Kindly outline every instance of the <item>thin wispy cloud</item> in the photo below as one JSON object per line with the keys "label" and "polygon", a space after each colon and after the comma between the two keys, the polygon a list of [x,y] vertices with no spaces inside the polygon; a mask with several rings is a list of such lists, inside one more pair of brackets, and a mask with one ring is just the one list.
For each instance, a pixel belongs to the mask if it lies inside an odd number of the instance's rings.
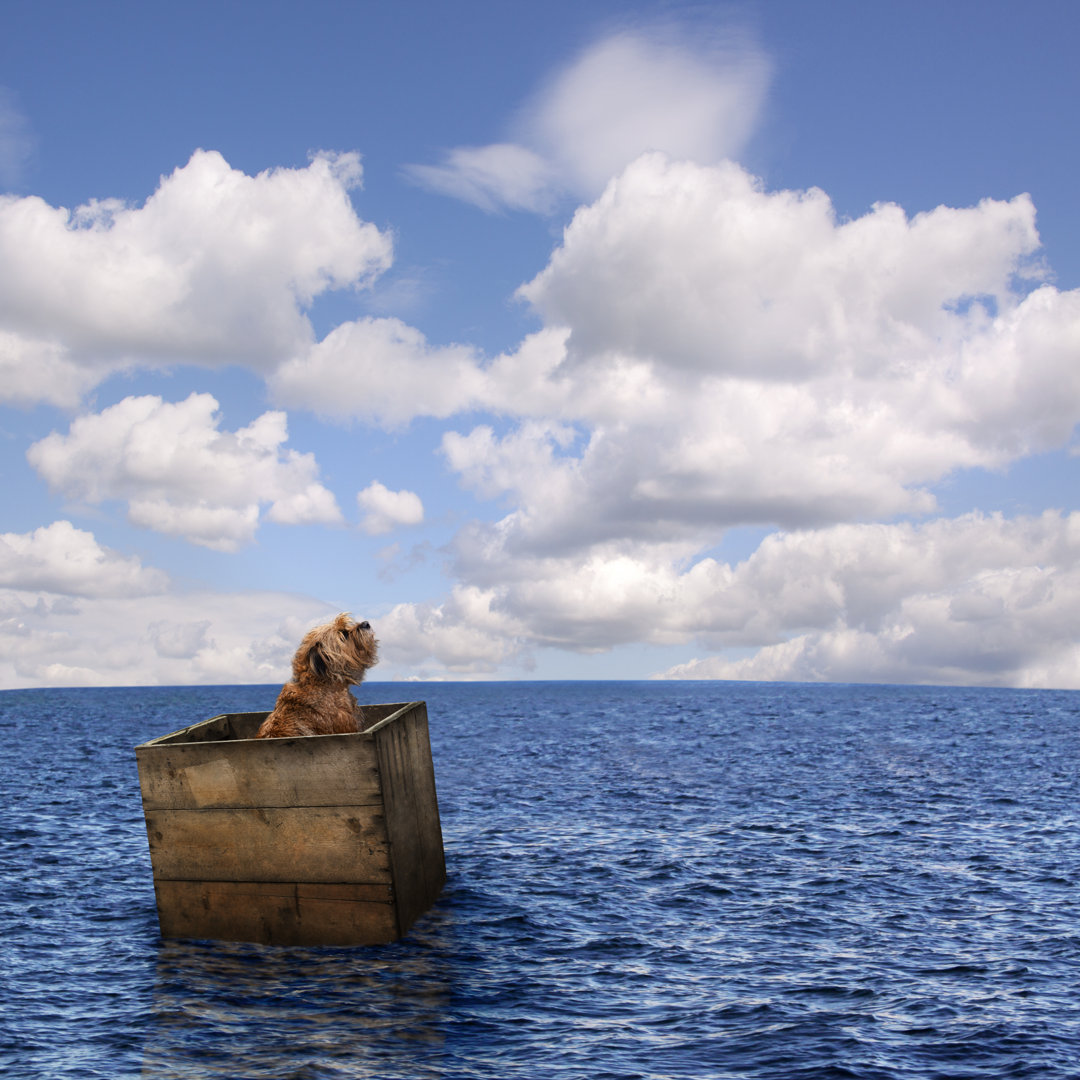
{"label": "thin wispy cloud", "polygon": [[30,122],[21,109],[16,94],[9,89],[0,85],[0,183],[11,189],[22,184],[35,149],[36,142]]}
{"label": "thin wispy cloud", "polygon": [[661,151],[672,157],[707,164],[738,154],[753,131],[769,84],[771,63],[744,34],[718,31],[693,39],[673,26],[621,32],[599,40],[539,88],[520,108],[506,141],[448,150],[439,165],[406,165],[405,174],[427,189],[468,202],[488,212],[513,210],[547,213],[564,198],[594,198],[608,181],[644,151]]}

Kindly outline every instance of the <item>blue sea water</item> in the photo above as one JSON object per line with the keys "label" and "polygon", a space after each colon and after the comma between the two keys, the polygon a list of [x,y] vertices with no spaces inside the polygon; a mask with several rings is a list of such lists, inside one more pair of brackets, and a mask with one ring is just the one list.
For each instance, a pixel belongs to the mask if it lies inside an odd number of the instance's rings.
{"label": "blue sea water", "polygon": [[441,899],[402,942],[380,948],[312,949],[160,940],[133,745],[223,711],[270,709],[276,687],[6,691],[0,697],[0,1073],[15,1078],[477,1078],[542,1080],[659,1078],[926,1078],[1080,1077],[1080,694],[1064,692],[710,683],[369,684],[358,692],[367,701],[427,700],[449,878]]}

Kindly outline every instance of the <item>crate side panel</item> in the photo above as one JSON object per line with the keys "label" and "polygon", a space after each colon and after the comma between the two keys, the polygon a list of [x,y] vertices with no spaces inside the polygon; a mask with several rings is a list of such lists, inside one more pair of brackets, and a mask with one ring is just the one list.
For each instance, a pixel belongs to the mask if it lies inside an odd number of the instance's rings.
{"label": "crate side panel", "polygon": [[232,738],[239,740],[256,738],[258,730],[264,720],[271,714],[267,712],[257,712],[228,714],[231,718]]}
{"label": "crate side panel", "polygon": [[405,933],[415,920],[434,903],[445,882],[445,863],[425,705],[422,701],[375,735],[382,777],[384,806],[397,903],[400,933]]}
{"label": "crate side panel", "polygon": [[155,886],[162,937],[256,942],[275,945],[356,945],[383,944],[397,939],[396,923],[389,885],[306,884],[216,881],[156,881]]}
{"label": "crate side panel", "polygon": [[147,747],[177,743],[219,741],[253,737],[259,726],[269,713],[264,712],[221,714],[188,727],[153,739],[141,745]]}
{"label": "crate side panel", "polygon": [[146,811],[145,817],[154,879],[225,881],[391,883],[391,875],[385,821],[381,813],[370,807],[339,806],[333,807],[186,810],[166,809]]}
{"label": "crate side panel", "polygon": [[170,808],[181,809],[355,805],[378,805],[382,800],[376,757],[371,740],[355,735],[230,742],[169,743],[136,748],[136,753],[144,810]]}
{"label": "crate side panel", "polygon": [[364,720],[364,726],[367,730],[384,721],[406,707],[409,703],[370,703],[361,706]]}
{"label": "crate side panel", "polygon": [[433,888],[432,901],[446,881],[444,847],[430,739],[426,706],[421,704],[417,713],[416,722],[410,729],[411,753],[415,763],[413,774],[417,792],[418,832],[429,888]]}

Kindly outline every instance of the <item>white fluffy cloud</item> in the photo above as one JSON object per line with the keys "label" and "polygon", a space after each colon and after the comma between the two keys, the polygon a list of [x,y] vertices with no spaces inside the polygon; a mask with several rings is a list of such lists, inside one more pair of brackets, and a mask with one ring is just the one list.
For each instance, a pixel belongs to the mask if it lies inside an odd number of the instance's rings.
{"label": "white fluffy cloud", "polygon": [[406,172],[424,187],[468,201],[489,212],[505,208],[547,212],[561,193],[594,197],[609,179],[645,150],[661,150],[673,157],[711,163],[737,153],[752,132],[769,80],[769,62],[744,36],[713,32],[689,37],[670,28],[654,28],[649,32],[623,31],[595,43],[543,87],[523,109],[516,125],[518,140],[479,147],[460,147],[449,151],[441,165],[411,165]]}
{"label": "white fluffy cloud", "polygon": [[[335,615],[340,608],[291,593],[263,592],[176,591],[165,573],[100,545],[92,534],[61,520],[27,534],[0,534],[0,686],[7,688],[48,685],[151,685],[280,683],[289,677],[291,657],[308,628]],[[383,665],[393,672],[411,671],[434,651],[440,656],[432,673],[451,671],[458,675],[493,671],[519,647],[506,619],[488,610],[488,598],[479,590],[461,588],[444,605],[400,605],[382,616],[372,613],[380,639]],[[265,706],[273,707],[272,691]]]}
{"label": "white fluffy cloud", "polygon": [[486,398],[484,374],[477,351],[463,346],[431,347],[421,332],[394,318],[367,318],[341,324],[323,339],[279,366],[268,381],[275,400],[292,408],[306,408],[333,419],[357,418],[388,427],[401,426],[416,416],[446,417],[481,403]]}
{"label": "white fluffy cloud", "polygon": [[841,223],[823,191],[770,191],[734,162],[705,167],[652,154],[643,156],[608,185],[601,199],[577,212],[547,268],[519,291],[550,324],[571,326],[570,353],[577,359],[617,352],[652,359],[669,369],[766,379],[802,379],[838,369],[872,377],[910,355],[916,364],[930,349],[956,347],[990,322],[986,307],[1015,307],[1012,279],[1038,247],[1034,209],[1028,196],[961,209],[942,208],[910,218],[895,204],[879,204],[863,217]]}
{"label": "white fluffy cloud", "polygon": [[[1080,640],[1073,615],[1080,601],[1080,514],[1048,513],[1020,520],[979,514],[918,524],[847,525],[771,535],[749,559],[734,565],[649,545],[597,547],[587,560],[553,557],[525,560],[496,585],[457,585],[442,603],[403,604],[374,616],[388,674],[475,676],[528,665],[536,650],[553,647],[587,653],[638,642],[661,646],[696,643],[703,657],[665,672],[667,677],[929,682],[1080,687]],[[276,682],[287,677],[289,659],[306,627],[334,612],[317,602],[277,593],[174,593],[161,573],[100,547],[91,535],[59,522],[30,534],[0,536],[0,681],[3,685]]]}
{"label": "white fluffy cloud", "polygon": [[714,539],[718,529],[751,522],[792,528],[934,510],[932,486],[957,469],[1002,466],[1022,456],[1067,445],[1080,414],[1080,294],[1039,283],[1038,238],[1028,196],[961,209],[943,207],[909,218],[895,205],[881,205],[852,221],[839,221],[824,192],[769,191],[738,165],[700,166],[648,153],[625,170],[596,202],[579,210],[546,268],[519,291],[547,324],[516,350],[487,362],[465,346],[436,347],[397,319],[366,319],[344,324],[270,377],[278,401],[392,427],[418,416],[446,417],[480,409],[522,419],[520,428],[497,435],[490,424],[445,435],[443,453],[467,485],[488,498],[505,496],[516,506],[499,533],[514,550],[570,549],[621,539]]}
{"label": "white fluffy cloud", "polygon": [[[604,649],[635,642],[755,651],[753,657],[703,658],[680,673],[855,678],[859,670],[904,680],[1065,682],[1073,644],[1056,605],[1073,594],[1073,555],[1065,552],[1050,570],[1030,553],[1064,525],[981,519],[870,527],[858,522],[934,512],[933,486],[960,469],[1001,467],[1028,454],[1067,446],[1080,416],[1080,295],[1042,283],[1034,209],[1028,196],[908,216],[897,206],[880,204],[856,220],[839,221],[824,192],[769,191],[736,164],[701,166],[649,153],[628,167],[593,204],[579,209],[547,267],[519,291],[546,323],[515,351],[486,362],[466,349],[441,350],[391,319],[346,325],[277,377],[295,401],[334,385],[323,407],[385,424],[475,410],[499,413],[514,421],[445,432],[441,453],[466,488],[512,507],[502,520],[465,527],[452,546],[459,585],[445,602],[396,608],[392,623],[405,656],[459,672],[521,661],[537,648]],[[700,557],[731,526],[774,525],[786,530],[736,569]],[[950,550],[950,558],[918,562],[922,577],[890,566],[844,579],[838,567]],[[884,589],[882,577],[897,584],[871,619],[864,610]],[[1035,602],[1023,582],[1041,577],[1054,587]]]}
{"label": "white fluffy cloud", "polygon": [[246,427],[233,432],[219,430],[218,402],[209,394],[193,394],[180,403],[169,403],[156,396],[129,397],[99,413],[76,418],[66,436],[55,432],[31,446],[26,457],[53,489],[93,504],[113,499],[127,501],[129,519],[135,524],[221,550],[232,551],[253,538],[265,504],[268,519],[285,524],[341,522],[342,516],[333,494],[318,481],[318,468],[313,455],[282,449],[287,437],[286,415],[267,411]]}
{"label": "white fluffy cloud", "polygon": [[[422,677],[449,672],[456,676],[493,673],[509,661],[521,662],[521,653],[525,645],[523,624],[494,607],[496,592],[468,586],[456,586],[446,600],[437,604],[400,603],[379,619],[377,628],[383,655],[397,666],[418,671]],[[432,661],[433,670],[424,666]]]}
{"label": "white fluffy cloud", "polygon": [[[0,200],[0,256],[26,222],[42,231],[39,265],[26,252],[16,302],[0,288],[0,354],[16,365],[3,385],[10,400],[74,403],[103,371],[135,359],[236,357],[261,368],[278,403],[394,429],[415,418],[485,413],[444,432],[440,453],[466,489],[509,506],[501,520],[468,524],[450,546],[457,583],[443,601],[401,604],[375,619],[392,670],[470,675],[526,664],[538,648],[596,651],[637,643],[693,649],[699,658],[669,671],[672,677],[883,679],[1077,686],[1078,643],[1068,614],[1080,599],[1080,523],[1059,514],[1009,521],[994,516],[896,523],[935,511],[934,487],[953,474],[1068,446],[1080,415],[1080,291],[1058,291],[1039,265],[1034,209],[1028,196],[914,215],[884,204],[851,221],[838,220],[824,192],[769,191],[736,164],[697,165],[652,152],[636,160],[575,215],[547,266],[518,292],[544,324],[515,350],[489,360],[467,345],[437,345],[395,318],[354,319],[315,342],[304,309],[318,291],[364,280],[390,257],[386,238],[355,219],[346,195],[354,159],[321,159],[307,169],[244,177],[208,154],[177,171],[141,211],[100,204],[68,217],[33,200]],[[46,531],[0,542],[0,572],[11,679],[49,681],[239,681],[275,677],[297,641],[291,630],[264,639],[213,599],[163,595],[153,573],[59,522]],[[288,450],[285,413],[268,412],[237,432],[222,431],[214,398],[198,394],[178,403],[133,396],[33,445],[28,460],[56,491],[90,503],[124,501],[131,522],[229,551],[252,539],[260,521],[340,523],[342,516],[311,455]],[[236,240],[249,280],[230,298],[210,225],[192,233],[193,268],[154,232],[152,208],[208,175],[239,195],[217,194],[237,212],[278,184],[269,217],[289,219],[313,185],[352,240],[348,252],[326,233],[309,260],[274,260],[288,243]],[[584,186],[590,165],[567,132],[529,153],[481,153],[459,159],[473,169],[476,195],[506,204],[511,188],[481,177],[516,167],[519,206],[550,195],[550,171]],[[373,534],[423,521],[421,497],[374,482],[358,496],[362,528]],[[748,561],[730,566],[707,556],[730,526],[780,527]],[[117,637],[96,668],[90,635],[74,623],[78,607]],[[218,345],[247,341],[240,323],[260,318],[266,304],[276,308],[254,353]],[[546,91],[529,122],[555,116],[568,75]],[[111,292],[140,298],[162,317],[161,325],[110,301]],[[165,218],[190,223],[215,198],[191,197],[185,211]],[[60,310],[66,265],[54,246],[73,262],[70,310]],[[123,629],[139,589],[148,595],[131,629]],[[270,594],[252,603],[260,618],[272,619]],[[118,245],[121,222],[138,244]],[[233,219],[207,214],[226,233]]]}
{"label": "white fluffy cloud", "polygon": [[357,495],[358,506],[364,515],[360,528],[372,535],[385,534],[400,526],[414,526],[423,522],[424,514],[422,501],[416,493],[408,490],[392,491],[378,481],[374,481]]}
{"label": "white fluffy cloud", "polygon": [[82,365],[72,357],[69,350],[59,341],[35,339],[0,329],[0,403],[25,407],[44,402],[64,408],[76,408],[84,394],[98,382],[102,373],[100,369]]}
{"label": "white fluffy cloud", "polygon": [[[156,192],[140,207],[114,200],[96,201],[72,210],[52,207],[37,197],[0,196],[0,399],[20,402],[43,400],[67,406],[111,370],[135,365],[176,362],[248,364],[264,370],[309,346],[314,337],[305,310],[315,297],[329,290],[365,284],[391,263],[391,238],[357,217],[348,193],[361,182],[361,168],[356,154],[319,155],[304,169],[275,169],[252,177],[230,167],[218,152],[197,151],[188,163],[162,179]],[[48,358],[44,368],[26,363],[29,355]]]}
{"label": "white fluffy cloud", "polygon": [[671,157],[708,164],[737,154],[754,129],[770,76],[769,61],[744,35],[713,31],[691,37],[671,27],[646,33],[626,31],[600,41],[554,78],[525,109],[522,125],[531,140],[564,171],[574,191],[592,196],[644,150],[662,151]]}
{"label": "white fluffy cloud", "polygon": [[[137,598],[99,595],[73,601],[20,590],[0,589],[0,684],[8,688],[47,685],[150,685],[282,683],[289,675],[291,657],[307,628],[335,614],[326,605],[290,594],[267,592],[234,593],[198,592],[184,594],[164,592]],[[273,708],[273,692],[269,691],[265,708]]]}
{"label": "white fluffy cloud", "polygon": [[1080,598],[1080,514],[1064,515],[1050,511],[1037,518],[1008,519],[977,514],[919,525],[839,526],[822,532],[769,537],[745,564],[723,570],[721,588],[711,598],[719,617],[700,621],[696,634],[715,645],[770,642],[750,657],[735,659],[713,656],[675,667],[668,677],[971,683],[989,685],[1080,687],[1080,640],[1072,614]]}
{"label": "white fluffy cloud", "polygon": [[739,166],[700,167],[647,154],[611,183],[601,199],[578,212],[546,269],[520,291],[548,323],[548,331],[482,372],[481,394],[493,409],[543,416],[497,438],[489,426],[445,436],[443,452],[467,484],[488,497],[505,494],[517,508],[496,530],[508,551],[564,549],[623,539],[696,539],[703,543],[731,524],[775,524],[789,528],[934,510],[930,487],[958,468],[1002,466],[1022,456],[1066,445],[1080,416],[1080,291],[1061,292],[1046,283],[1027,292],[1038,269],[1034,210],[1027,196],[961,210],[942,208],[910,219],[896,206],[877,206],[862,218],[840,223],[823,192],[767,192]]}
{"label": "white fluffy cloud", "polygon": [[[164,572],[101,545],[91,533],[74,527],[69,521],[59,521],[25,534],[0,533],[0,685],[7,688],[48,685],[149,685],[279,683],[289,677],[291,656],[308,628],[335,615],[339,608],[293,593],[247,591],[243,592],[178,591]],[[384,651],[394,660],[396,644],[384,642]],[[265,706],[272,707],[272,691]]]}
{"label": "white fluffy cloud", "polygon": [[587,558],[548,557],[519,560],[510,572],[494,573],[495,584],[457,588],[452,601],[440,606],[401,605],[390,621],[405,659],[439,661],[452,669],[466,666],[462,642],[468,642],[481,666],[524,656],[547,646],[589,653],[637,642],[666,646],[696,642],[707,655],[666,672],[666,677],[928,682],[1080,687],[1080,637],[1072,614],[1080,602],[1080,514],[1046,513],[1040,517],[1014,519],[978,514],[917,524],[845,525],[769,536],[752,556],[737,565],[690,557],[673,546],[614,545],[595,548]]}
{"label": "white fluffy cloud", "polygon": [[143,567],[139,559],[125,556],[101,546],[92,534],[74,527],[69,521],[62,520],[24,534],[0,533],[0,588],[84,597],[128,597],[149,595],[164,592],[168,577],[161,571]]}
{"label": "white fluffy cloud", "polygon": [[[586,651],[633,643],[701,646],[703,658],[671,671],[672,676],[915,680],[1080,686],[1077,639],[1067,614],[1080,598],[1079,518],[1056,515],[1011,521],[991,516],[872,526],[860,522],[933,512],[933,486],[966,467],[999,468],[1031,454],[1068,446],[1080,416],[1080,293],[1045,284],[1033,204],[1027,196],[908,216],[897,206],[880,205],[855,220],[839,221],[823,192],[769,192],[737,165],[700,166],[649,154],[634,162],[593,204],[578,211],[546,268],[519,291],[547,324],[515,353],[466,367],[461,401],[518,418],[515,426],[479,425],[443,435],[442,454],[467,488],[513,507],[503,519],[462,529],[453,546],[459,588],[452,603],[403,607],[394,615],[415,654],[461,669],[457,633],[482,634],[477,664],[508,662],[545,646]],[[701,556],[729,527],[746,524],[780,526],[751,559],[735,568]],[[481,598],[468,626],[458,614],[457,595]]]}

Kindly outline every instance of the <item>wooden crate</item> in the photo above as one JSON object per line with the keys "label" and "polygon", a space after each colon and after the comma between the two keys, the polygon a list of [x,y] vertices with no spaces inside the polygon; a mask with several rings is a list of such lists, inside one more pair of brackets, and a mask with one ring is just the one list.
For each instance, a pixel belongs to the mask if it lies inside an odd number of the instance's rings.
{"label": "wooden crate", "polygon": [[435,900],[445,882],[445,865],[425,702],[363,706],[370,727],[363,733],[260,740],[253,737],[268,713],[227,713],[135,748],[162,936],[306,945],[354,945],[386,943],[398,939]]}

